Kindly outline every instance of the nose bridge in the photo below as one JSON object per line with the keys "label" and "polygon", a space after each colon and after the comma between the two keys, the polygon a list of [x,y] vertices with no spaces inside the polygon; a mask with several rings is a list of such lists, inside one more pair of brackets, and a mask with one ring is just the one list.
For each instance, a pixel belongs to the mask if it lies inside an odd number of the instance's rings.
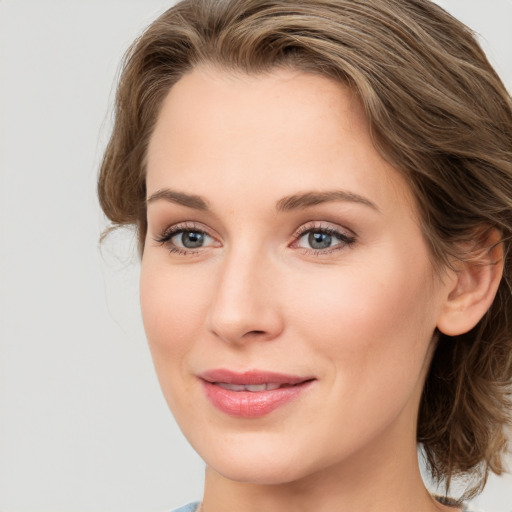
{"label": "nose bridge", "polygon": [[222,263],[222,268],[208,315],[208,329],[226,342],[242,342],[253,337],[270,339],[278,335],[282,327],[279,310],[272,283],[271,272],[271,265],[263,250],[257,250],[252,243],[242,243],[227,250]]}

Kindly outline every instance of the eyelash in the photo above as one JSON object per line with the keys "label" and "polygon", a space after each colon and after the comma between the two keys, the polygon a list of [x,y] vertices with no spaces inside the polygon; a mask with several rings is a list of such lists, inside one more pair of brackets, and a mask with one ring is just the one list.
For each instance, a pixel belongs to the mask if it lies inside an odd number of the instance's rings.
{"label": "eyelash", "polygon": [[[353,234],[348,234],[334,228],[326,226],[311,224],[307,224],[300,227],[294,235],[294,240],[290,246],[296,246],[304,236],[312,232],[331,236],[338,239],[339,243],[330,248],[322,249],[317,249],[301,247],[296,247],[304,254],[318,256],[326,255],[351,246],[356,242],[356,236]],[[171,239],[178,234],[182,233],[191,232],[214,238],[205,231],[193,223],[178,224],[165,229],[161,235],[154,239],[160,245],[165,246],[170,253],[182,255],[194,255],[200,252],[203,247],[196,249],[184,249],[171,243]]]}

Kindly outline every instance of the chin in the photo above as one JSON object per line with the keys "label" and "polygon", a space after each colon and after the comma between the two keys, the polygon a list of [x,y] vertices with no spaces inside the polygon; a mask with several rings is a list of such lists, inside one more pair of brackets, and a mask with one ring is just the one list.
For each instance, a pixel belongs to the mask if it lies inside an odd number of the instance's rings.
{"label": "chin", "polygon": [[298,480],[306,475],[301,473],[299,468],[291,466],[286,462],[281,459],[277,461],[273,457],[273,460],[261,459],[257,461],[233,460],[215,460],[210,463],[205,459],[208,466],[224,478],[241,483],[260,485],[277,485],[290,483]]}
{"label": "chin", "polygon": [[263,442],[253,438],[241,443],[229,440],[229,446],[225,443],[217,444],[203,440],[198,443],[191,443],[208,467],[226,479],[242,483],[273,485],[289,483],[300,479],[308,474],[308,469],[303,466],[305,457],[293,457],[293,451],[282,438],[277,445],[275,442]]}

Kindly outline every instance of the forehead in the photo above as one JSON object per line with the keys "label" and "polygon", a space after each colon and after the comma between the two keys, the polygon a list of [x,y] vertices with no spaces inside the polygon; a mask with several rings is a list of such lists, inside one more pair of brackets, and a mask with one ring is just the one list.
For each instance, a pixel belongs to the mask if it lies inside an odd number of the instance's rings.
{"label": "forehead", "polygon": [[[381,157],[374,147],[362,104],[346,85],[326,77],[290,69],[278,69],[266,74],[250,75],[228,72],[210,67],[199,67],[185,75],[172,87],[164,101],[148,148],[147,183],[148,193],[164,186],[206,193],[213,182],[232,190],[238,186],[238,196],[258,190],[268,194],[285,195],[305,189],[321,189],[324,183],[327,187],[349,188],[353,192],[373,195],[373,202],[389,201],[389,191],[410,197],[407,187],[397,171]],[[268,184],[264,191],[262,183]]]}
{"label": "forehead", "polygon": [[[163,103],[154,133],[151,139],[149,157],[159,152],[172,139],[197,138],[196,144],[204,145],[217,142],[229,135],[240,146],[245,136],[258,134],[258,138],[243,145],[244,149],[273,145],[279,143],[290,142],[286,136],[293,134],[298,143],[299,134],[314,142],[325,137],[332,128],[341,127],[348,122],[359,132],[364,133],[366,123],[360,103],[346,86],[325,77],[288,69],[277,69],[270,73],[251,75],[229,72],[211,67],[199,67],[185,75],[172,87]],[[312,130],[307,129],[314,125],[318,134],[314,141]],[[324,129],[317,131],[321,123]]]}

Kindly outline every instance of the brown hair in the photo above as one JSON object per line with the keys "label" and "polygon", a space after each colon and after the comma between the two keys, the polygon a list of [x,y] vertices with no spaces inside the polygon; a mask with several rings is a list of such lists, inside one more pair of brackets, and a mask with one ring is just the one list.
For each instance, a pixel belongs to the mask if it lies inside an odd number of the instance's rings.
{"label": "brown hair", "polygon": [[348,84],[363,102],[377,150],[404,174],[415,196],[425,236],[437,266],[446,265],[450,257],[471,258],[469,254],[460,254],[461,242],[472,240],[485,228],[495,228],[501,233],[504,250],[504,276],[493,305],[476,327],[466,334],[452,338],[441,333],[420,404],[417,438],[422,445],[433,477],[449,486],[452,476],[472,475],[477,478],[464,494],[468,498],[482,489],[490,470],[498,474],[504,470],[503,457],[507,447],[506,428],[510,424],[512,367],[511,299],[512,255],[509,249],[512,230],[512,101],[469,29],[429,0],[183,0],[160,16],[134,44],[126,56],[117,94],[114,129],[102,162],[98,187],[101,206],[114,225],[137,225],[141,253],[146,233],[145,192],[145,152],[163,99],[176,81],[201,62],[227,69],[259,74],[281,65],[320,74]]}

